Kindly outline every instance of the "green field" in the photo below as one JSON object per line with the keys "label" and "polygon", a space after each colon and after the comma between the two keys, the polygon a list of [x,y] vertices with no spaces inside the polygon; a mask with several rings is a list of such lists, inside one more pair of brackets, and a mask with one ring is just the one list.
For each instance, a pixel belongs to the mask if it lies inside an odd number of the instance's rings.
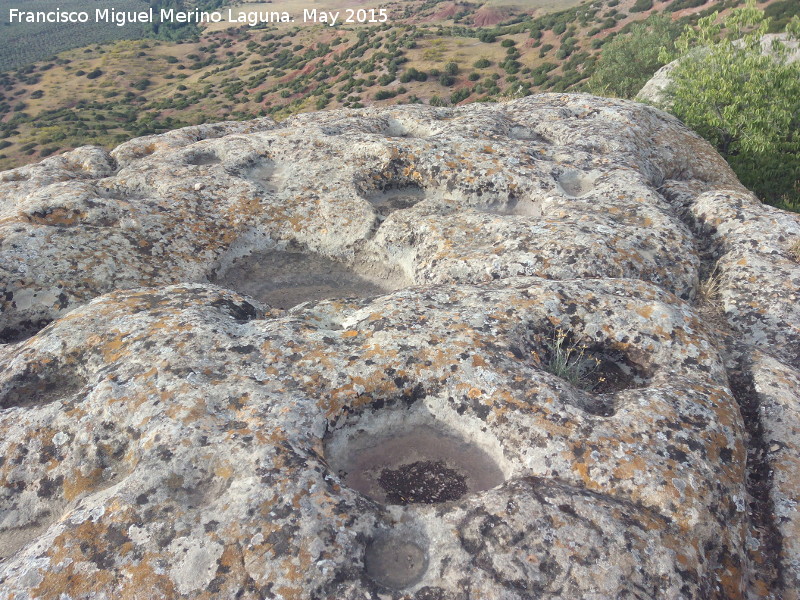
{"label": "green field", "polygon": [[[92,0],[0,0],[0,18],[2,22],[0,29],[0,71],[6,71],[25,66],[34,62],[47,59],[62,51],[92,44],[122,39],[134,39],[142,37],[144,33],[144,26],[130,25],[119,27],[111,23],[93,23],[95,8],[107,8],[111,6],[122,11],[139,11],[148,9],[148,3],[144,0],[117,0],[112,4],[104,1]],[[88,11],[92,17],[89,22],[82,24],[41,23],[33,24],[15,22],[9,24],[9,11],[13,8],[28,11]]]}

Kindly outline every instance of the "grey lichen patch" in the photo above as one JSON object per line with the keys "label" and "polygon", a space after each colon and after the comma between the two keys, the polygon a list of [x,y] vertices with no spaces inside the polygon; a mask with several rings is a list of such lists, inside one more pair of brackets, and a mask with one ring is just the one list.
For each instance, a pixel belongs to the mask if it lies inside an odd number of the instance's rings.
{"label": "grey lichen patch", "polygon": [[9,369],[0,376],[0,408],[41,406],[62,400],[72,400],[79,392],[85,388],[87,382],[85,378],[80,372],[80,366],[76,364],[62,364],[58,361],[45,359],[40,362],[34,362]]}
{"label": "grey lichen patch", "polygon": [[208,166],[218,164],[222,161],[213,151],[207,150],[197,150],[188,153],[186,157],[186,164],[197,166]]}
{"label": "grey lichen patch", "polygon": [[205,589],[214,577],[218,567],[218,561],[222,554],[224,549],[221,544],[209,541],[201,544],[198,540],[189,538],[182,538],[174,540],[170,546],[170,551],[175,554],[176,558],[170,570],[170,575],[180,593],[187,594]]}
{"label": "grey lichen patch", "polygon": [[543,202],[539,199],[535,199],[527,196],[526,198],[514,199],[514,201],[509,203],[511,205],[500,211],[500,214],[506,214],[525,217],[541,217],[543,214]]}
{"label": "grey lichen patch", "polygon": [[67,512],[69,505],[63,502],[45,507],[37,506],[33,501],[27,501],[19,504],[16,508],[5,515],[0,521],[0,561],[7,559],[31,543],[36,541]]}
{"label": "grey lichen patch", "polygon": [[49,318],[41,318],[34,320],[27,319],[19,321],[13,325],[0,330],[0,344],[8,344],[22,341],[34,335],[40,331],[53,320]]}

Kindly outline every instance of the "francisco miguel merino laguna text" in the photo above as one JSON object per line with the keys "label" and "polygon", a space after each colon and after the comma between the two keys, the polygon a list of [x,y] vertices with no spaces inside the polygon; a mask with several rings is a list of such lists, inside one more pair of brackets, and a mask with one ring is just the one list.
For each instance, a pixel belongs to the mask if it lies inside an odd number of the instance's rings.
{"label": "francisco miguel merino laguna text", "polygon": [[[231,9],[227,9],[227,20],[222,11],[201,11],[197,9],[184,11],[173,9],[160,9],[156,21],[156,14],[153,8],[142,11],[122,11],[112,8],[94,9],[94,23],[113,23],[119,26],[136,23],[146,23],[163,22],[200,24],[226,22],[247,24],[253,26],[263,23],[293,22],[295,20],[287,11],[257,11],[235,12]],[[326,11],[306,8],[303,12],[303,22],[324,23],[333,26],[342,17],[344,23],[382,23],[387,21],[386,9],[346,9],[343,16],[341,11]],[[90,13],[86,11],[62,11],[58,8],[54,11],[28,11],[13,8],[9,10],[9,23],[86,23],[90,21]]]}

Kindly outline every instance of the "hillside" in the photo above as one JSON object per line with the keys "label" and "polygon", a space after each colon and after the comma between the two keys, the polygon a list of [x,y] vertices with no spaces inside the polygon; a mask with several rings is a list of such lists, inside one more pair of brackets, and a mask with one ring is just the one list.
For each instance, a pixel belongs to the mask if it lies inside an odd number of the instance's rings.
{"label": "hillside", "polygon": [[[0,168],[11,168],[63,150],[86,144],[112,145],[129,138],[198,123],[269,115],[280,120],[293,113],[330,108],[406,103],[448,105],[513,98],[541,91],[579,90],[591,72],[605,42],[655,11],[665,11],[684,23],[715,10],[727,11],[743,0],[707,1],[598,0],[551,13],[557,2],[546,0],[509,5],[494,0],[485,4],[424,1],[386,3],[388,23],[378,25],[300,25],[293,23],[247,27],[210,26],[194,39],[176,42],[153,39],[119,41],[66,51],[50,60],[0,75]],[[791,0],[769,0],[763,4],[775,12],[797,10]]]}
{"label": "hillside", "polygon": [[[10,10],[15,9],[22,11],[54,11],[69,12],[84,11],[88,8],[86,0],[40,0],[34,3],[24,0],[1,0],[0,7],[0,71],[21,68],[33,62],[44,59],[66,50],[92,43],[100,43],[123,39],[142,38],[146,32],[144,26],[133,26],[119,27],[112,23],[44,23],[10,22]],[[118,0],[114,6],[121,11],[134,11],[146,9],[149,4],[144,0]]]}
{"label": "hillside", "polygon": [[[97,0],[0,0],[0,71],[24,68],[37,61],[51,61],[56,53],[93,44],[148,37],[174,41],[185,39],[199,34],[200,30],[196,24],[177,20],[163,21],[160,9],[213,9],[221,6],[225,0],[119,0],[111,4]],[[151,12],[152,21],[141,21],[138,15]]]}

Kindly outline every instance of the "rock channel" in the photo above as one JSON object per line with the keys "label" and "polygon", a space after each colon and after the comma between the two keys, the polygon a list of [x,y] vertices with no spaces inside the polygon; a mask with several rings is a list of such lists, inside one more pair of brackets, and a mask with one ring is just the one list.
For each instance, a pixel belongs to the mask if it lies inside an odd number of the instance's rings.
{"label": "rock channel", "polygon": [[[154,598],[517,600],[539,598],[794,599],[800,586],[800,302],[800,216],[763,205],[743,187],[711,147],[663,112],[635,103],[578,95],[540,95],[499,105],[477,104],[451,109],[413,106],[303,114],[278,124],[268,119],[193,127],[130,141],[110,152],[89,146],[0,175],[0,365],[0,599]],[[560,349],[574,348],[571,374],[553,368]]]}

